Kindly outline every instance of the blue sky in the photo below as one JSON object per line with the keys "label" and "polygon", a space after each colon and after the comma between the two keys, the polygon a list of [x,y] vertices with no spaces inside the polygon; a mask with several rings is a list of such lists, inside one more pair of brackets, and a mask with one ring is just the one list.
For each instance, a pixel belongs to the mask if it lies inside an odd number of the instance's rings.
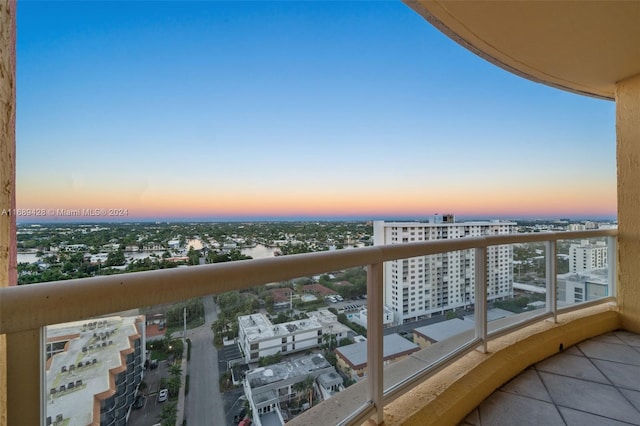
{"label": "blue sky", "polygon": [[615,216],[615,104],[575,95],[530,82],[491,65],[455,44],[401,2],[21,2],[18,9],[17,122],[17,205],[24,208],[127,208],[131,217],[333,216],[364,217],[428,215],[447,211],[466,216]]}

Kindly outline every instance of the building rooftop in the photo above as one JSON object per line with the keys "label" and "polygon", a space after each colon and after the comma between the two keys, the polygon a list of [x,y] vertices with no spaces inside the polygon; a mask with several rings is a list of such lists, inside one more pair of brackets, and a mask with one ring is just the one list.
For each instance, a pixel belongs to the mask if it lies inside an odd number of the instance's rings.
{"label": "building rooftop", "polygon": [[433,342],[437,342],[445,340],[455,335],[475,328],[473,321],[466,321],[455,317],[454,319],[448,320],[414,329],[414,332]]}
{"label": "building rooftop", "polygon": [[110,388],[110,378],[113,370],[119,367],[126,368],[123,364],[122,355],[134,350],[131,339],[141,337],[135,323],[140,323],[140,327],[144,327],[144,317],[119,317],[115,316],[94,321],[83,321],[54,325],[46,327],[47,344],[66,342],[62,351],[54,354],[47,362],[46,379],[46,415],[55,419],[60,413],[67,422],[67,426],[85,426],[94,422],[94,397],[102,392],[116,391]]}
{"label": "building rooftop", "polygon": [[331,364],[320,354],[313,354],[301,358],[288,360],[283,362],[265,367],[261,367],[248,371],[245,376],[246,379],[252,389],[259,388],[276,382],[298,377],[305,378],[311,372],[331,367]]}
{"label": "building rooftop", "polygon": [[608,272],[608,268],[603,268],[599,269],[586,270],[582,271],[573,273],[569,272],[564,274],[558,275],[558,280],[568,280],[576,282],[587,282],[604,285],[607,285],[609,281]]}
{"label": "building rooftop", "polygon": [[259,313],[237,317],[239,324],[244,330],[246,336],[249,341],[269,339],[275,336],[285,336],[295,334],[304,331],[309,331],[322,328],[321,324],[314,318],[310,318],[302,320],[297,320],[279,324],[273,324],[263,313]]}
{"label": "building rooftop", "polygon": [[337,294],[337,292],[321,284],[317,283],[313,284],[305,285],[302,288],[304,292],[313,293],[317,294],[321,296],[325,296]]}
{"label": "building rooftop", "polygon": [[[456,318],[429,325],[417,328],[412,331],[433,342],[437,342],[442,341],[474,328],[475,319],[474,315],[468,315],[463,318],[465,319]],[[487,310],[487,321],[491,322],[499,319],[515,315],[513,312],[498,308]]]}
{"label": "building rooftop", "polygon": [[[410,354],[419,350],[419,346],[409,341],[396,333],[384,336],[383,345],[383,361]],[[340,347],[335,350],[337,354],[350,364],[353,369],[360,369],[366,366],[367,362],[367,342],[365,341]]]}
{"label": "building rooftop", "polygon": [[320,323],[323,328],[329,328],[331,334],[338,334],[347,333],[351,329],[337,320],[337,316],[327,309],[318,309],[320,310],[307,312],[308,317],[316,319]]}
{"label": "building rooftop", "polygon": [[[493,308],[488,310],[487,311],[487,321],[491,322],[499,319],[515,315],[515,313],[504,309],[498,308]],[[475,316],[472,314],[464,316],[464,320],[467,321],[475,322]]]}

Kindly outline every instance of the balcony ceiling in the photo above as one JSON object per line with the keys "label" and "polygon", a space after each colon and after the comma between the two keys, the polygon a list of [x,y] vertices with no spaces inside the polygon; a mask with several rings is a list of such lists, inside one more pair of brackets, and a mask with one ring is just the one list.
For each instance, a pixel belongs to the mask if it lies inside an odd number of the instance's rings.
{"label": "balcony ceiling", "polygon": [[498,1],[404,0],[406,4],[455,41],[487,60],[509,71],[537,82],[581,94],[608,99],[614,99],[616,82],[640,74],[640,1],[615,1],[611,0],[589,1]]}

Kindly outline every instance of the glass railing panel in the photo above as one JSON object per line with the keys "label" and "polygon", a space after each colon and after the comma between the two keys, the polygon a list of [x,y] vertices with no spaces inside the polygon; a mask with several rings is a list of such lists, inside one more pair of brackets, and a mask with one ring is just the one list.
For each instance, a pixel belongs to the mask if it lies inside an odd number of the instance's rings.
{"label": "glass railing panel", "polygon": [[544,243],[536,242],[493,246],[487,247],[487,313],[488,329],[490,333],[538,315],[543,315],[546,311],[546,252]]}
{"label": "glass railing panel", "polygon": [[[366,381],[367,292],[367,270],[363,266],[246,289],[201,297],[176,303],[146,307],[65,324],[52,325],[45,328],[45,390],[46,410],[44,422],[78,421],[84,423],[122,424],[126,417],[128,425],[149,425],[175,415],[180,392],[185,393],[184,418],[194,424],[202,424],[213,419],[215,424],[236,424],[244,418],[259,416],[267,423],[269,417],[289,420],[356,383]],[[365,363],[359,376],[339,352],[349,353],[358,342],[365,342],[361,356]],[[298,380],[291,381],[291,371],[295,371]],[[94,407],[95,398],[100,401],[99,408]]]}
{"label": "glass railing panel", "polygon": [[[385,265],[385,283],[386,308],[393,316],[393,321],[385,325],[385,370],[385,389],[390,390],[420,371],[424,373],[439,360],[451,354],[472,341],[475,336],[474,314],[475,310],[475,265],[474,250],[461,250],[388,262]],[[406,359],[401,368],[394,364]]]}
{"label": "glass railing panel", "polygon": [[559,309],[581,303],[593,301],[611,296],[613,292],[609,281],[608,248],[606,237],[600,237],[576,240],[558,240],[557,245],[557,301]]}

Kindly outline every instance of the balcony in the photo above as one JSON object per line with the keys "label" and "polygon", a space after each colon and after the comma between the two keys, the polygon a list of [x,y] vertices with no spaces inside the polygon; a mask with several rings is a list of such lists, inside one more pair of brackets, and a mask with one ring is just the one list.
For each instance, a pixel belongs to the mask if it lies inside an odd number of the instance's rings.
{"label": "balcony", "polygon": [[[468,345],[434,345],[430,356],[414,357],[383,370],[381,360],[381,266],[384,261],[453,250],[472,249],[479,255],[490,245],[527,241],[545,241],[549,250],[554,249],[554,241],[570,235],[533,235],[450,240],[445,244],[432,243],[285,257],[271,260],[199,267],[21,287],[7,287],[12,282],[11,247],[15,247],[13,219],[4,215],[0,220],[0,232],[2,248],[0,302],[0,425],[36,425],[44,423],[42,365],[43,329],[46,325],[89,318],[118,311],[249,287],[350,266],[369,265],[369,380],[355,385],[296,419],[298,424],[358,424],[372,417],[377,424],[454,424],[463,421],[474,425],[477,406],[481,416],[489,406],[503,405],[500,396],[481,402],[524,370],[524,377],[551,367],[542,360],[576,344],[585,358],[594,358],[582,349],[591,342],[620,336],[606,334],[619,329],[640,333],[640,221],[637,183],[640,179],[640,137],[637,124],[640,118],[640,56],[638,48],[640,7],[637,2],[452,2],[418,0],[407,4],[460,44],[508,71],[560,89],[617,101],[618,191],[619,232],[609,231],[598,234],[617,239],[617,249],[609,249],[613,293],[596,303],[586,302],[564,310],[556,308],[554,262],[547,264],[547,300],[545,313],[494,329],[487,322],[482,280],[476,283],[476,325]],[[0,135],[3,162],[0,167],[4,190],[0,195],[4,207],[15,206],[15,3],[5,2],[0,6],[0,67]],[[517,378],[498,392],[511,393],[519,383]],[[485,262],[474,262],[475,271],[487,271]],[[575,238],[597,235],[574,233]],[[420,371],[414,376],[406,377],[407,371]],[[565,355],[578,356],[572,348]]]}
{"label": "balcony", "polygon": [[[141,307],[246,288],[350,267],[368,266],[368,378],[294,419],[291,424],[315,424],[314,419],[322,418],[332,424],[356,425],[372,417],[376,423],[401,424],[411,419],[397,414],[397,410],[409,401],[413,406],[416,393],[427,392],[438,405],[455,394],[457,399],[455,411],[449,408],[447,422],[457,422],[492,392],[527,367],[566,347],[620,327],[615,294],[615,267],[609,268],[610,296],[561,308],[556,301],[555,245],[557,240],[605,237],[609,245],[609,265],[615,265],[616,230],[506,235],[375,247],[200,266],[174,270],[137,273],[0,289],[0,333],[7,335],[8,369],[22,374],[8,376],[9,390],[7,408],[9,424],[41,424],[44,412],[42,374],[43,326],[81,320]],[[398,363],[383,369],[382,339],[383,329],[383,262],[458,250],[474,250],[476,262],[474,329],[432,346]],[[526,242],[544,242],[547,252],[547,297],[545,309],[492,322],[487,321],[487,249],[492,246]],[[427,417],[433,423],[444,421],[440,415]],[[19,409],[28,405],[31,410]]]}

